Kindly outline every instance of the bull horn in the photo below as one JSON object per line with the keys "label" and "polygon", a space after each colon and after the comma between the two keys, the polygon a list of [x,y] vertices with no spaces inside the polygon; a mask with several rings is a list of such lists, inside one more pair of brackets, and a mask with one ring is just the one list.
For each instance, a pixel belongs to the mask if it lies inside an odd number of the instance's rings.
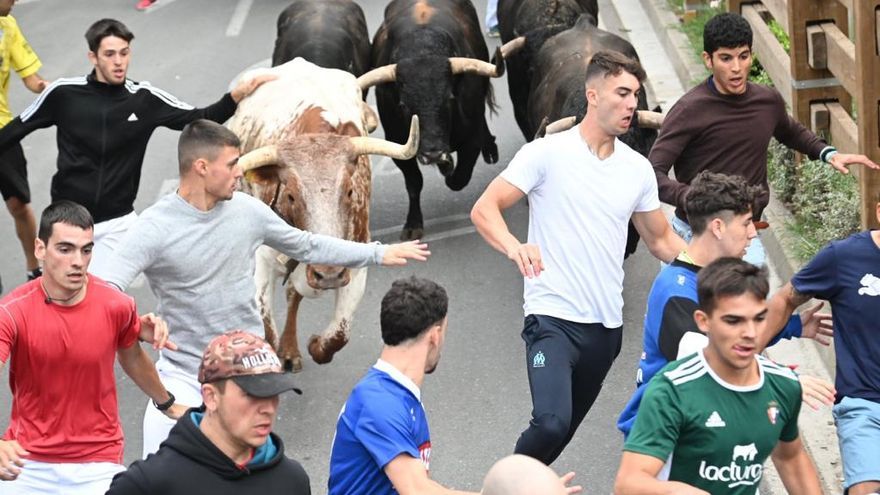
{"label": "bull horn", "polygon": [[576,117],[570,116],[555,121],[547,125],[545,129],[545,134],[548,135],[558,133],[572,128],[576,123]]}
{"label": "bull horn", "polygon": [[407,142],[403,145],[382,139],[363,136],[351,137],[350,140],[354,153],[358,155],[373,154],[378,155],[382,155],[401,160],[408,160],[415,156],[417,151],[420,137],[418,116],[413,115],[409,134]]}
{"label": "bull horn", "polygon": [[486,77],[496,78],[502,76],[505,70],[504,59],[501,53],[501,49],[499,46],[494,57],[495,63],[493,64],[479,59],[463,57],[450,57],[449,60],[450,67],[453,74],[474,74]]}
{"label": "bull horn", "polygon": [[502,57],[507,58],[515,54],[524,48],[526,43],[526,39],[525,36],[520,36],[515,38],[501,46],[500,50],[501,50]]}
{"label": "bull horn", "polygon": [[638,110],[637,113],[638,126],[642,128],[653,129],[660,129],[664,119],[664,115],[660,113],[646,110]]}
{"label": "bull horn", "polygon": [[387,82],[392,82],[396,80],[396,64],[390,64],[370,70],[357,78],[357,84],[361,87],[362,92],[366,92],[370,87]]}
{"label": "bull horn", "polygon": [[280,163],[277,147],[274,145],[269,145],[252,150],[238,158],[238,164],[241,168],[243,173],[266,166]]}

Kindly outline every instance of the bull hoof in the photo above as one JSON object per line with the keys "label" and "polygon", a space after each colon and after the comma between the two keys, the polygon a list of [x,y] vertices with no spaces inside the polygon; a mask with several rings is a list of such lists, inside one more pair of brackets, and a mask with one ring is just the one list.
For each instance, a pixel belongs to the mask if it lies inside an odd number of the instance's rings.
{"label": "bull hoof", "polygon": [[498,162],[499,156],[498,148],[495,140],[494,136],[490,136],[490,137],[484,145],[482,149],[482,156],[484,160],[488,164],[493,164]]}
{"label": "bull hoof", "polygon": [[308,345],[308,350],[314,361],[318,364],[326,364],[332,361],[333,355],[332,353],[327,353],[322,346],[320,336],[316,335],[312,335],[309,340]]}
{"label": "bull hoof", "polygon": [[284,371],[289,372],[298,373],[302,371],[303,365],[302,358],[298,356],[298,357],[284,359],[283,363]]}
{"label": "bull hoof", "polygon": [[424,229],[421,227],[414,228],[408,227],[404,227],[401,233],[400,238],[401,241],[407,241],[421,239],[424,234]]}
{"label": "bull hoof", "polygon": [[446,162],[439,162],[437,165],[438,170],[443,177],[449,177],[453,174],[455,167],[452,163]]}

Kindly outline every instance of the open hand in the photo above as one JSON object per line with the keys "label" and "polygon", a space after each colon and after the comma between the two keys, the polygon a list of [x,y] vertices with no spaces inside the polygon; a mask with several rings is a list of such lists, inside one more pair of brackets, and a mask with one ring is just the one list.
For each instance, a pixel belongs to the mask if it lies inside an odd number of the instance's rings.
{"label": "open hand", "polygon": [[815,305],[801,312],[800,316],[802,324],[802,338],[810,338],[821,344],[828,346],[834,334],[831,315],[827,313],[817,313],[824,306],[824,302],[820,302]]}
{"label": "open hand", "polygon": [[420,261],[426,261],[431,253],[428,249],[427,243],[423,243],[419,240],[414,240],[395,244],[387,245],[381,263],[384,266],[399,266],[406,265],[408,259]]}
{"label": "open hand", "polygon": [[837,152],[828,161],[831,166],[843,174],[848,174],[849,172],[847,165],[861,164],[872,169],[880,169],[880,165],[872,161],[864,155],[858,154],[848,154]]}
{"label": "open hand", "polygon": [[166,322],[162,319],[152,313],[148,313],[140,316],[141,328],[139,335],[140,341],[151,343],[154,350],[166,349],[171,350],[177,350],[178,346],[169,340],[169,331]]}
{"label": "open hand", "polygon": [[22,457],[29,454],[19,443],[13,440],[8,441],[0,440],[0,480],[7,481],[15,480],[21,472],[21,469],[24,465],[24,460]]}
{"label": "open hand", "polygon": [[262,74],[256,76],[247,78],[239,82],[236,86],[230,93],[230,95],[235,102],[238,103],[244,98],[251,94],[260,86],[266,82],[277,79],[277,75],[271,74]]}
{"label": "open hand", "polygon": [[583,491],[583,486],[577,485],[569,486],[575,476],[575,472],[569,472],[559,478],[561,480],[566,489],[566,493],[569,495],[580,493]]}
{"label": "open hand", "polygon": [[836,391],[833,384],[824,380],[808,375],[799,375],[798,378],[802,388],[802,400],[814,410],[818,410],[821,405],[831,406],[834,402]]}
{"label": "open hand", "polygon": [[540,248],[534,244],[519,244],[509,249],[507,253],[508,258],[516,264],[522,276],[529,278],[538,277],[544,269],[543,262],[541,256]]}

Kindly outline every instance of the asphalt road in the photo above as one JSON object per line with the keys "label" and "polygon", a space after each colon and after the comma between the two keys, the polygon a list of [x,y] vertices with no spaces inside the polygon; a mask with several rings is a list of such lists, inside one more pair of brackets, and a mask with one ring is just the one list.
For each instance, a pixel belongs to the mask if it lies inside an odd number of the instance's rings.
{"label": "asphalt road", "polygon": [[[352,340],[331,364],[319,366],[308,360],[299,378],[304,396],[283,398],[276,429],[286,444],[287,454],[303,463],[311,478],[313,493],[324,493],[335,418],[351,387],[377,358],[381,345],[378,328],[378,302],[393,279],[414,273],[443,283],[450,295],[450,328],[440,367],[424,383],[423,396],[432,432],[432,477],[447,486],[477,490],[486,471],[496,459],[512,452],[515,441],[527,423],[531,406],[524,366],[524,349],[519,334],[522,324],[522,280],[510,262],[489,248],[473,230],[466,216],[475,200],[524,142],[514,122],[505,80],[493,84],[501,110],[489,120],[500,146],[500,163],[492,166],[478,161],[471,184],[461,192],[448,191],[437,171],[427,170],[422,202],[433,257],[428,262],[399,269],[370,269],[367,292],[357,312]],[[83,34],[92,22],[104,16],[121,19],[135,32],[130,78],[148,81],[195,105],[215,102],[238,72],[271,56],[276,18],[287,0],[160,0],[160,7],[147,14],[134,11],[134,0],[21,0],[13,12],[44,64],[41,74],[48,79],[83,74],[90,71]],[[588,493],[610,493],[620,455],[621,437],[614,427],[616,416],[633,390],[646,292],[659,266],[643,246],[626,264],[624,347],[601,394],[575,438],[553,467],[559,472],[574,470]],[[396,239],[405,215],[407,201],[402,177],[390,161],[375,160],[371,221],[375,238],[389,242]],[[147,152],[136,209],[141,210],[154,202],[161,190],[174,186],[177,133],[162,129],[155,132]],[[55,132],[51,129],[35,132],[23,142],[28,159],[33,202],[37,215],[49,202],[48,192],[56,155]],[[141,420],[146,398],[124,375],[119,377],[121,414],[127,439],[125,463],[137,460],[141,449]],[[9,215],[0,213],[0,273],[7,290],[23,281],[23,259]],[[322,330],[331,315],[332,297],[304,303],[299,320],[303,335]],[[12,78],[10,94],[13,113],[19,113],[34,97]],[[378,28],[385,2],[362,1],[371,34]],[[524,204],[512,209],[507,216],[515,232],[524,238],[528,212]],[[132,290],[142,311],[153,310],[155,300],[145,287]],[[10,405],[9,387],[0,387],[0,417],[7,418]],[[478,0],[477,10],[483,15],[485,4]]]}

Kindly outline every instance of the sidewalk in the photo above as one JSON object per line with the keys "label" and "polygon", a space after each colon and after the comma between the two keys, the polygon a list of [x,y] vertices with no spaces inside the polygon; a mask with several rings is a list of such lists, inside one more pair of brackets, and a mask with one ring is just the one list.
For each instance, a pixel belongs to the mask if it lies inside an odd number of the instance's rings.
{"label": "sidewalk", "polygon": [[[695,56],[687,38],[678,28],[678,18],[670,11],[666,0],[599,0],[600,13],[605,29],[628,39],[634,46],[640,57],[648,75],[647,89],[651,108],[659,103],[665,113],[688,88],[706,77],[707,72]],[[842,469],[836,435],[830,408],[824,405],[816,412],[804,404],[799,420],[802,438],[817,467],[825,493],[840,493],[842,484]],[[771,279],[771,289],[775,290],[788,281],[799,267],[798,262],[788,255],[786,225],[789,215],[771,194],[771,202],[764,214],[772,227],[761,234],[767,253]],[[834,359],[833,348],[827,348],[809,340],[784,341],[767,350],[766,354],[775,361],[788,365],[797,365],[797,371],[833,382]],[[762,494],[786,494],[785,490],[771,462],[767,462],[761,489]]]}

